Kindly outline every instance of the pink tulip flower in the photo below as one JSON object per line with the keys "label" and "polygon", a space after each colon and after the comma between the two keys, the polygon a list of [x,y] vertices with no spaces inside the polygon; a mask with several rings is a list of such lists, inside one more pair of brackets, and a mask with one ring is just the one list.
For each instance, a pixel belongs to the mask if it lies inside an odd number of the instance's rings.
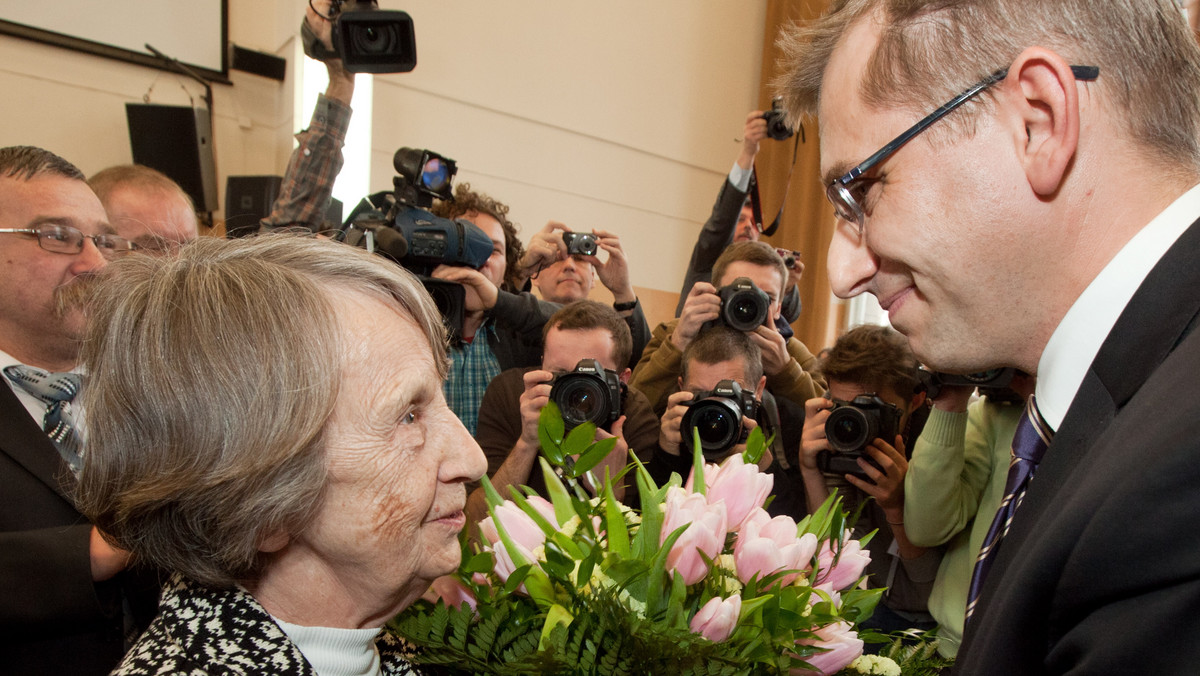
{"label": "pink tulip flower", "polygon": [[[534,560],[532,551],[545,543],[545,535],[535,521],[513,502],[507,501],[494,508],[495,519],[500,521],[521,555],[527,560]],[[505,582],[517,567],[512,553],[508,551],[500,537],[492,516],[488,516],[479,523],[480,534],[486,539],[493,551],[495,562],[494,571]],[[531,498],[530,502],[541,514],[546,515],[545,508],[549,506],[549,519],[551,523],[556,523],[550,503],[541,498]]]}
{"label": "pink tulip flower", "polygon": [[706,465],[705,474],[707,489],[707,500],[711,504],[723,499],[726,506],[728,524],[733,531],[739,530],[744,521],[754,510],[761,509],[773,487],[773,477],[760,471],[757,466],[745,464],[740,453],[734,453],[718,468],[709,469]]}
{"label": "pink tulip flower", "polygon": [[728,598],[713,597],[700,609],[692,619],[689,626],[694,633],[700,634],[712,642],[723,642],[731,636],[737,625],[741,609],[741,597],[736,595]]}
{"label": "pink tulip flower", "polygon": [[435,579],[431,585],[431,589],[437,600],[444,602],[449,608],[456,608],[466,604],[474,611],[477,605],[477,600],[472,592],[454,575],[447,575]]}
{"label": "pink tulip flower", "polygon": [[850,532],[846,531],[841,551],[835,566],[834,563],[835,553],[831,547],[832,543],[828,542],[824,544],[818,557],[818,564],[820,571],[815,588],[827,591],[843,590],[854,584],[862,575],[871,558],[869,551],[863,550],[859,541],[849,539]]}
{"label": "pink tulip flower", "polygon": [[850,623],[838,622],[816,630],[817,638],[798,639],[796,644],[817,646],[828,650],[803,658],[815,669],[793,670],[793,674],[810,674],[817,673],[824,676],[838,672],[862,655],[864,643],[851,628]]}
{"label": "pink tulip flower", "polygon": [[756,575],[760,578],[782,570],[794,570],[798,572],[785,575],[779,582],[782,586],[791,584],[803,570],[810,568],[811,560],[817,549],[818,543],[815,534],[807,533],[801,537],[797,537],[797,524],[791,517],[779,516],[772,519],[764,510],[759,509],[744,520],[735,542],[734,557],[738,577],[745,584]]}
{"label": "pink tulip flower", "polygon": [[726,511],[724,503],[709,504],[702,495],[690,492],[673,486],[668,490],[664,507],[664,522],[660,542],[679,527],[687,525],[667,556],[666,563],[668,570],[683,577],[685,584],[691,585],[704,578],[709,571],[701,552],[711,560],[717,556],[723,547],[727,531]]}

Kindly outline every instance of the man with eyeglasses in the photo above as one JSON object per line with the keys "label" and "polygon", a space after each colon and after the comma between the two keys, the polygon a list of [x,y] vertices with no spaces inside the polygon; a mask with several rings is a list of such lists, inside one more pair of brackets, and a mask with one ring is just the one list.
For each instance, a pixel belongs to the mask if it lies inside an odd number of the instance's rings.
{"label": "man with eyeglasses", "polygon": [[970,373],[1002,365],[1037,375],[1035,397],[1018,427],[1005,495],[974,570],[957,674],[1194,673],[1199,656],[1200,539],[1192,534],[1200,507],[1200,398],[1200,334],[1192,330],[1200,311],[1200,225],[1200,47],[1173,0],[1121,3],[1086,0],[965,0],[957,2],[836,1],[828,16],[788,31],[782,89],[791,115],[816,115],[820,122],[822,178],[839,219],[828,254],[832,288],[841,297],[873,293],[922,361],[936,370]]}
{"label": "man with eyeglasses", "polygon": [[132,244],[111,232],[103,207],[77,168],[51,152],[31,147],[0,148],[0,365],[5,385],[0,387],[0,628],[0,649],[6,674],[107,674],[124,654],[127,610],[154,610],[153,589],[136,595],[125,571],[129,555],[108,545],[72,505],[78,454],[70,431],[58,425],[71,417],[54,392],[77,390],[70,378],[55,377],[75,367],[85,318],[78,302],[84,287],[110,258],[129,252]]}

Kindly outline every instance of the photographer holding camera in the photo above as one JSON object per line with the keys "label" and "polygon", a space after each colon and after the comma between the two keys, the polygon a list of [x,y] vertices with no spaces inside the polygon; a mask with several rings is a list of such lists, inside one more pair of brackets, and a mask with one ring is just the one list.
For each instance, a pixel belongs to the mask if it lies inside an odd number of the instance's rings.
{"label": "photographer holding camera", "polygon": [[935,625],[928,611],[928,599],[942,554],[941,550],[920,548],[909,541],[904,527],[905,479],[908,467],[905,451],[920,433],[928,416],[926,397],[917,375],[917,361],[903,336],[889,327],[863,324],[840,336],[820,366],[828,382],[828,394],[808,400],[800,456],[800,472],[810,511],[820,506],[833,490],[839,491],[852,514],[863,501],[870,499],[854,528],[856,538],[878,529],[868,548],[871,554],[869,587],[888,587],[868,625],[886,631],[913,628],[930,629]]}
{"label": "photographer holding camera", "polygon": [[[788,279],[788,272],[781,258],[773,248],[762,242],[747,241],[732,244],[719,256],[713,267],[713,280],[723,288],[744,277],[764,294],[765,315],[762,323],[745,329],[750,340],[760,349],[763,369],[767,378],[767,388],[778,398],[785,398],[800,406],[806,401],[824,391],[825,383],[822,377],[814,374],[816,360],[806,346],[794,337],[785,338],[775,326],[780,314],[780,298]],[[681,317],[657,326],[633,374],[631,387],[640,390],[659,413],[665,410],[669,394],[678,388],[682,353],[710,322],[727,322],[723,301],[719,288],[706,282],[697,282],[688,293]]]}
{"label": "photographer holding camera", "polygon": [[[572,232],[562,223],[551,221],[534,235],[514,269],[521,280],[531,279],[543,300],[561,305],[588,298],[597,278],[614,295],[613,307],[629,326],[633,342],[629,368],[635,367],[650,337],[650,327],[632,286],[625,252],[617,235],[608,231],[593,229],[592,233]],[[602,250],[607,253],[607,260],[601,261],[597,254]]]}
{"label": "photographer holding camera", "polygon": [[929,600],[929,611],[938,623],[938,651],[946,657],[955,657],[962,639],[969,588],[978,555],[1004,495],[1015,433],[1027,399],[1034,393],[1036,377],[1017,371],[1006,388],[979,388],[984,398],[969,402],[974,389],[970,386],[942,387],[925,426],[915,444],[905,480],[905,493],[913,497],[904,504],[905,530],[913,542],[926,546],[947,545]]}
{"label": "photographer holding camera", "polygon": [[[781,138],[777,127],[773,134],[768,119],[772,111],[755,110],[747,115],[743,132],[742,148],[727,178],[722,184],[711,214],[700,232],[688,265],[675,314],[681,317],[688,294],[697,282],[712,282],[715,262],[720,255],[732,242],[757,241],[761,235],[761,223],[756,223],[748,195],[751,174],[761,141],[768,137]],[[788,325],[800,316],[800,304],[798,284],[805,265],[794,256],[793,263],[788,266],[790,283],[786,285],[782,303],[782,321],[778,322],[778,328],[788,336]]]}
{"label": "photographer holding camera", "polygon": [[768,390],[760,351],[747,333],[727,327],[711,327],[689,344],[682,356],[678,390],[668,397],[666,410],[661,419],[657,447],[648,469],[657,483],[664,484],[673,472],[686,479],[693,466],[693,429],[699,430],[702,452],[707,462],[719,463],[731,454],[743,452],[749,431],[762,424],[765,437],[776,436],[776,441],[760,458],[759,468],[776,476],[772,493],[775,497],[768,509],[771,514],[803,518],[808,512],[801,482],[787,480],[782,469],[792,464],[774,449],[799,447],[801,409],[788,401],[775,399]]}
{"label": "photographer holding camera", "polygon": [[[644,462],[649,461],[658,437],[658,421],[645,398],[635,390],[622,391],[630,373],[626,365],[632,348],[628,327],[609,305],[582,299],[558,309],[544,325],[544,352],[540,368],[508,369],[496,377],[487,388],[479,412],[478,428],[475,437],[488,459],[488,476],[501,495],[508,496],[508,487],[526,485],[545,496],[545,482],[536,461],[540,446],[537,429],[541,409],[554,397],[568,426],[580,418],[589,418],[597,424],[596,440],[615,436],[620,439],[614,451],[592,472],[602,479],[606,467],[612,476],[623,470],[628,461],[628,450],[633,450]],[[556,384],[576,375],[594,384],[577,397],[565,396],[555,391]],[[475,522],[486,516],[486,501],[482,487],[470,492],[467,509],[468,518]],[[577,373],[588,367],[587,360],[597,361],[603,373]],[[633,494],[622,486],[614,486],[614,492],[629,501]]]}

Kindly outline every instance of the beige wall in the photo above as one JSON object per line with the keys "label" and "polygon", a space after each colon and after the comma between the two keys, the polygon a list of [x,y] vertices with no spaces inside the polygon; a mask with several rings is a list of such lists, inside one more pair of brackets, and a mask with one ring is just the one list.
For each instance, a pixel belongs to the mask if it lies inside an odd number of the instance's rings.
{"label": "beige wall", "polygon": [[[110,165],[132,161],[125,112],[126,102],[141,102],[148,90],[151,104],[189,105],[189,94],[201,107],[204,88],[190,79],[163,71],[0,35],[0,108],[0,146],[24,144],[42,146],[63,156],[89,174]],[[219,196],[223,200],[225,177],[231,174],[281,174],[291,148],[291,85],[232,70],[232,85],[214,85],[214,134]],[[230,40],[244,47],[284,55],[290,53],[290,37],[277,27],[276,0],[230,0]],[[169,54],[171,45],[154,45]]]}
{"label": "beige wall", "polygon": [[[624,0],[599,4],[533,0],[498,3],[448,3],[443,0],[382,0],[383,8],[402,8],[412,14],[417,32],[419,65],[413,73],[376,76],[374,88],[371,190],[391,187],[393,151],[402,146],[426,147],[458,160],[460,178],[510,204],[525,239],[552,218],[580,229],[599,227],[617,231],[629,250],[635,286],[672,295],[678,290],[695,237],[736,154],[744,116],[757,102],[765,1],[663,0],[654,4]],[[123,104],[139,100],[153,84],[152,103],[188,104],[182,85],[198,100],[202,89],[186,79],[152,69],[0,36],[0,87],[7,94],[0,103],[0,145],[35,144],[55,150],[89,172],[130,159]],[[219,191],[228,174],[283,173],[295,116],[306,121],[309,111],[295,111],[290,62],[287,84],[232,71],[233,86],[215,85],[215,133]],[[230,39],[238,45],[295,59],[295,31],[303,14],[304,0],[230,0]]]}

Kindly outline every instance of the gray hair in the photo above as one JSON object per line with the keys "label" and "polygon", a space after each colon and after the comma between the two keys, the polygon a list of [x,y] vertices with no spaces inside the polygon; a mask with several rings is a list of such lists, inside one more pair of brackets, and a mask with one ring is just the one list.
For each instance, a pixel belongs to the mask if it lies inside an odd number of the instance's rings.
{"label": "gray hair", "polygon": [[[114,542],[144,561],[215,587],[255,578],[263,565],[259,549],[268,536],[302,531],[320,507],[326,483],[325,433],[338,396],[342,367],[352,349],[334,310],[339,297],[356,293],[375,297],[411,317],[426,336],[442,379],[447,373],[446,332],[434,303],[415,276],[384,259],[333,241],[282,234],[234,241],[203,237],[165,258],[131,254],[108,265],[88,310],[90,323],[81,358],[89,377],[83,396],[87,425],[87,450],[77,500],[80,510]],[[405,350],[413,346],[386,345],[373,348]]]}
{"label": "gray hair", "polygon": [[[880,41],[869,60],[861,86],[863,99],[871,105],[910,108],[927,112],[998,69],[1009,65],[1023,50],[1035,44],[1051,48],[1076,65],[1099,66],[1100,78],[1088,86],[1098,88],[1109,111],[1124,123],[1131,139],[1156,157],[1194,168],[1200,165],[1200,47],[1173,0],[834,0],[829,11],[815,22],[791,29],[780,38],[782,75],[774,82],[793,119],[816,114],[824,73],[833,52],[848,29],[870,15],[882,22]],[[987,92],[939,125],[940,129],[970,128],[974,113],[991,101]]]}

